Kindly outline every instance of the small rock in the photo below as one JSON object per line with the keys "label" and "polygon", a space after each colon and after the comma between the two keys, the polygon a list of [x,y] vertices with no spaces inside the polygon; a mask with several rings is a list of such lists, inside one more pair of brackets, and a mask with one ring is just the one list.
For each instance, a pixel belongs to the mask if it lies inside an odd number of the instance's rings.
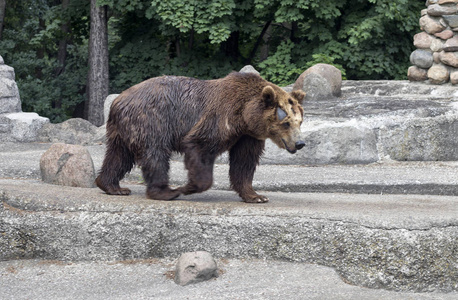
{"label": "small rock", "polygon": [[417,66],[417,67],[426,69],[432,66],[433,62],[433,56],[431,52],[425,50],[417,49],[411,53],[410,60],[412,64]]}
{"label": "small rock", "polygon": [[449,26],[453,28],[458,27],[458,15],[445,15],[447,16],[443,16],[443,18],[448,25]]}
{"label": "small rock", "polygon": [[414,45],[416,48],[425,49],[429,49],[434,38],[430,35],[425,32],[422,32],[415,35],[414,36]]}
{"label": "small rock", "polygon": [[434,63],[438,64],[441,63],[440,58],[440,53],[444,52],[443,51],[441,52],[434,52],[433,55],[433,59]]}
{"label": "small rock", "polygon": [[453,67],[458,68],[458,52],[446,52],[442,51],[440,54],[440,61],[445,64]]}
{"label": "small rock", "polygon": [[430,49],[432,50],[430,51],[437,52],[442,51],[442,50],[444,47],[444,41],[440,39],[436,38],[434,38],[431,43]]}
{"label": "small rock", "polygon": [[455,85],[458,84],[458,70],[454,70],[456,71],[452,71],[450,74],[450,82]]}
{"label": "small rock", "polygon": [[423,30],[430,34],[434,34],[442,31],[446,28],[440,22],[439,18],[434,18],[428,15],[427,15],[420,18],[420,25]]}
{"label": "small rock", "polygon": [[443,48],[444,51],[449,52],[453,52],[458,51],[458,36],[454,36],[453,38],[447,40],[444,45]]}
{"label": "small rock", "polygon": [[408,70],[408,79],[411,81],[424,81],[428,79],[427,72],[427,70],[420,68],[419,68],[415,66],[411,66]]}
{"label": "small rock", "polygon": [[214,259],[211,254],[205,251],[198,251],[196,252],[190,252],[182,254],[178,260],[176,267],[175,278],[175,282],[180,285],[183,286],[204,281],[209,280],[214,277],[218,277],[217,265]]}
{"label": "small rock", "polygon": [[300,75],[294,84],[293,90],[297,90],[301,89],[306,92],[306,100],[312,100],[327,99],[341,96],[341,92],[342,78],[341,71],[332,65],[324,64],[316,64],[308,69]]}
{"label": "small rock", "polygon": [[457,9],[456,5],[450,6],[435,4],[428,6],[427,11],[428,14],[432,16],[437,16],[439,17],[443,15],[452,15],[456,14],[458,10]]}
{"label": "small rock", "polygon": [[239,72],[244,73],[253,73],[259,75],[261,74],[251,65],[247,65],[243,67]]}
{"label": "small rock", "polygon": [[438,3],[439,4],[445,4],[458,3],[458,0],[439,0]]}
{"label": "small rock", "polygon": [[448,69],[444,65],[438,64],[437,64],[428,69],[428,77],[432,84],[441,84],[446,83],[449,79],[449,73]]}
{"label": "small rock", "polygon": [[441,32],[434,34],[435,36],[440,38],[441,39],[446,40],[452,38],[454,34],[453,31],[448,29],[449,30],[445,30]]}
{"label": "small rock", "polygon": [[105,125],[108,120],[110,109],[113,102],[119,95],[120,94],[111,94],[109,95],[108,95],[104,102],[104,121]]}
{"label": "small rock", "polygon": [[42,180],[47,183],[66,186],[90,188],[94,187],[95,173],[94,165],[91,157],[88,151],[85,147],[78,145],[72,145],[60,143],[52,145],[42,156],[40,160],[40,167]]}

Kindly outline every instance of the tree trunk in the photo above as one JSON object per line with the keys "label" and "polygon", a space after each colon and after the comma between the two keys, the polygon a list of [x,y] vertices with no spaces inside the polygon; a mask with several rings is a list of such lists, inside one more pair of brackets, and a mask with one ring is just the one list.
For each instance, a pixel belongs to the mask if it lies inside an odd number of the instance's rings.
{"label": "tree trunk", "polygon": [[247,60],[246,59],[246,64],[251,64],[252,61],[257,51],[257,50],[261,43],[263,39],[264,35],[272,22],[271,18],[270,20],[266,22],[260,34],[257,39],[255,44]]}
{"label": "tree trunk", "polygon": [[[60,41],[59,40],[58,52],[57,61],[58,65],[54,71],[55,75],[57,76],[61,74],[65,69],[67,53],[68,36],[69,30],[69,22],[67,21],[61,25],[60,28],[63,35]],[[69,1],[71,0],[62,0],[62,10],[63,12],[67,10],[68,9]]]}
{"label": "tree trunk", "polygon": [[88,90],[87,113],[87,119],[93,124],[97,126],[103,125],[104,121],[104,115],[103,110],[105,98],[108,96],[109,74],[108,47],[107,11],[107,6],[96,6],[96,0],[91,0],[90,19],[89,61],[88,83],[87,86]]}
{"label": "tree trunk", "polygon": [[[69,31],[69,22],[67,21],[61,25],[61,31],[63,36],[59,42],[57,61],[57,66],[54,71],[54,74],[56,77],[63,73],[65,70],[67,54],[68,35]],[[58,108],[62,108],[62,99],[60,98],[53,101],[53,107]],[[62,0],[62,11],[67,11],[70,0]]]}
{"label": "tree trunk", "polygon": [[0,0],[0,41],[2,38],[3,27],[5,15],[6,1],[7,0]]}

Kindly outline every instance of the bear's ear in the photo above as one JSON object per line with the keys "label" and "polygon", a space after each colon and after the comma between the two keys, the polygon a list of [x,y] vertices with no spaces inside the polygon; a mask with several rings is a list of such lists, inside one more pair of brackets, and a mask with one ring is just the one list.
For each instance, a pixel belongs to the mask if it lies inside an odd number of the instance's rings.
{"label": "bear's ear", "polygon": [[306,94],[304,91],[300,90],[296,90],[292,92],[291,91],[291,95],[302,105],[303,102],[305,98]]}
{"label": "bear's ear", "polygon": [[265,86],[262,91],[262,98],[267,107],[271,107],[275,105],[276,102],[275,97],[275,93],[274,89],[270,86]]}

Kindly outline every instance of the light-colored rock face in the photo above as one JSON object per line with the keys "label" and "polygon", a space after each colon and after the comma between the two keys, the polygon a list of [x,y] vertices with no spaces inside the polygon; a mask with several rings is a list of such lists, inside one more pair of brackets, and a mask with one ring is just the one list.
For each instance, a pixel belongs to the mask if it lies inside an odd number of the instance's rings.
{"label": "light-colored rock face", "polygon": [[21,104],[18,87],[15,81],[15,76],[13,68],[4,64],[4,59],[0,55],[0,114],[21,112]]}
{"label": "light-colored rock face", "polygon": [[218,273],[217,266],[216,262],[209,252],[202,251],[195,252],[190,252],[182,254],[179,259],[176,266],[175,281],[178,284],[183,286],[185,285],[192,284],[208,280],[215,277],[218,277]]}
{"label": "light-colored rock face", "polygon": [[105,122],[105,125],[108,120],[110,110],[111,106],[111,105],[115,99],[120,95],[118,94],[111,94],[109,95],[108,95],[104,102],[104,124]]}
{"label": "light-colored rock face", "polygon": [[239,72],[244,73],[253,73],[259,75],[261,74],[251,65],[247,65],[243,67]]}
{"label": "light-colored rock face", "polygon": [[11,113],[0,115],[0,141],[17,142],[33,142],[37,140],[39,133],[41,129],[44,125],[49,123],[49,119],[42,117],[35,113],[18,112],[14,113]]}
{"label": "light-colored rock face", "polygon": [[302,73],[293,85],[293,90],[303,90],[306,94],[306,100],[316,100],[337,97],[341,95],[342,78],[341,71],[332,65],[324,64],[316,64]]}
{"label": "light-colored rock face", "polygon": [[42,156],[40,160],[40,168],[43,181],[47,183],[66,186],[90,188],[94,187],[95,173],[94,165],[91,157],[88,151],[85,147],[78,145],[71,145],[59,143],[52,145]]}
{"label": "light-colored rock face", "polygon": [[4,59],[0,55],[0,142],[32,142],[37,140],[38,133],[43,125],[49,123],[49,119],[42,117],[35,113],[28,113],[22,112],[21,106],[21,102],[17,85],[15,81],[15,76],[13,68],[4,64]]}

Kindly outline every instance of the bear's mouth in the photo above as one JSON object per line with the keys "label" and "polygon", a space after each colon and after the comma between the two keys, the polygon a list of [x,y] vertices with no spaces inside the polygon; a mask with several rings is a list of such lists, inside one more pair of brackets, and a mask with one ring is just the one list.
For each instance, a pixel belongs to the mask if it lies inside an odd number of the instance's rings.
{"label": "bear's mouth", "polygon": [[284,144],[285,148],[289,153],[294,154],[297,152],[297,149],[295,149],[291,150],[287,145],[287,144],[284,139],[281,139]]}

